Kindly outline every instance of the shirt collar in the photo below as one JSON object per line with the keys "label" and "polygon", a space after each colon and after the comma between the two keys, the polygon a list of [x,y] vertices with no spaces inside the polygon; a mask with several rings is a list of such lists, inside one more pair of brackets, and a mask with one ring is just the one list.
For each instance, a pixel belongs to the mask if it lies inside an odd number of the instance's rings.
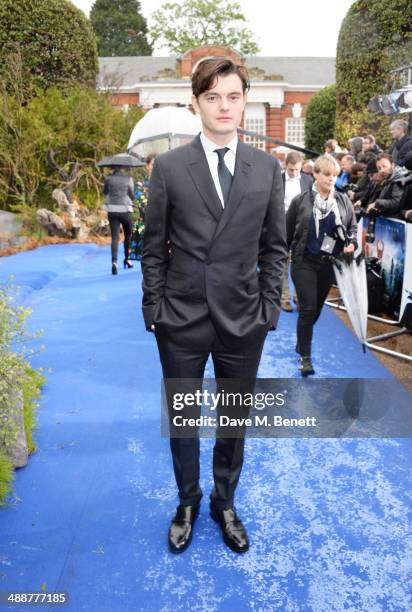
{"label": "shirt collar", "polygon": [[285,180],[288,181],[300,181],[301,176],[300,174],[296,177],[291,178],[288,174],[286,170],[285,171]]}
{"label": "shirt collar", "polygon": [[[203,147],[205,151],[206,155],[209,155],[215,151],[215,150],[223,147],[216,144],[206,137],[202,131],[200,134],[200,139]],[[236,154],[237,147],[238,141],[237,134],[230,142],[225,145],[235,156]]]}

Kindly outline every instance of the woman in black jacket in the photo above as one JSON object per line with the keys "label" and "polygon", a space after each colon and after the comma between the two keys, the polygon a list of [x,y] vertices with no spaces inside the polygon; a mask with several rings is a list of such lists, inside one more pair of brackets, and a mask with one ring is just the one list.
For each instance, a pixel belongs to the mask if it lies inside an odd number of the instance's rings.
{"label": "woman in black jacket", "polygon": [[315,161],[314,175],[315,181],[311,189],[295,197],[292,201],[286,216],[287,236],[288,246],[292,254],[291,274],[297,293],[299,305],[299,313],[297,325],[297,341],[296,350],[300,355],[300,371],[303,376],[315,373],[311,359],[311,348],[313,327],[318,319],[334,278],[334,274],[330,256],[339,256],[342,252],[349,253],[354,252],[356,245],[356,237],[357,227],[352,203],[346,195],[335,191],[334,187],[340,168],[335,159],[328,155],[323,155]]}
{"label": "woman in black jacket", "polygon": [[132,216],[132,202],[134,198],[134,182],[131,176],[124,173],[122,168],[120,167],[115,169],[113,173],[105,178],[103,192],[106,197],[105,209],[108,213],[108,218],[110,226],[112,242],[111,243],[112,269],[112,274],[116,275],[118,271],[117,265],[118,247],[120,232],[120,226],[122,226],[124,234],[124,268],[132,268],[133,266],[129,258],[130,246],[133,225]]}

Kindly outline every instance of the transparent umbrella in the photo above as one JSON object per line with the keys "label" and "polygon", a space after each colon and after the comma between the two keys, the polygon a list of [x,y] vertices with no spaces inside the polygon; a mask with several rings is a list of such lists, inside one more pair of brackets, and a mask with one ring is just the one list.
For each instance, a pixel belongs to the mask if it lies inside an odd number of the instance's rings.
{"label": "transparent umbrella", "polygon": [[368,302],[367,286],[366,267],[364,258],[361,252],[358,255],[349,259],[344,256],[340,258],[332,258],[337,284],[354,331],[363,346],[363,351],[366,352],[366,345],[365,347],[367,328]]}
{"label": "transparent umbrella", "polygon": [[191,141],[201,130],[201,123],[199,118],[186,108],[173,106],[166,106],[149,110],[136,124],[131,134],[128,145],[128,151],[133,154],[145,157],[150,153],[161,153]]}

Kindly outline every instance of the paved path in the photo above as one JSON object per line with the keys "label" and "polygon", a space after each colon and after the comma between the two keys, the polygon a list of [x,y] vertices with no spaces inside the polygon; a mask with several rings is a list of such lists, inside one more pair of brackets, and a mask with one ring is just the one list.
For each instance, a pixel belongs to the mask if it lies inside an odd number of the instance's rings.
{"label": "paved path", "polygon": [[[181,556],[172,556],[166,549],[167,524],[177,502],[167,442],[159,436],[159,365],[153,336],[145,332],[140,312],[140,270],[136,267],[111,277],[109,250],[93,245],[59,245],[0,259],[0,282],[12,275],[22,287],[21,300],[32,308],[31,328],[43,328],[46,350],[35,357],[35,365],[51,367],[41,401],[37,436],[38,450],[26,467],[16,473],[15,492],[8,506],[0,511],[0,590],[69,592],[70,603],[63,610],[107,612],[128,611],[244,611],[327,612],[349,610],[371,612],[412,610],[411,466],[411,441],[407,439],[248,439],[246,457],[237,499],[238,508],[251,536],[251,550],[243,556],[236,556],[223,545],[217,526],[208,518],[207,497],[211,487],[211,440],[201,440],[202,464],[201,482],[205,497],[191,547]],[[314,356],[318,376],[390,378],[371,352],[364,356],[351,333],[331,311],[325,310],[316,332]],[[283,314],[278,331],[268,337],[259,376],[297,376],[294,343],[295,314]]]}

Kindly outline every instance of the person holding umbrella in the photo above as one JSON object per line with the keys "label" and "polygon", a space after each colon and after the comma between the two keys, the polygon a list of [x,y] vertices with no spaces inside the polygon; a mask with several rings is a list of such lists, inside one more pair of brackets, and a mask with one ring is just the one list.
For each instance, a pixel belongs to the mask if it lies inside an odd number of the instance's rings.
{"label": "person holding umbrella", "polygon": [[133,208],[132,203],[134,199],[134,183],[133,178],[124,172],[124,167],[130,167],[143,166],[144,163],[130,155],[126,154],[118,154],[104,159],[98,163],[98,167],[108,167],[113,169],[113,173],[105,177],[103,191],[106,198],[104,208],[108,213],[111,235],[111,244],[112,274],[117,276],[118,272],[117,260],[120,231],[120,227],[123,227],[124,237],[124,259],[123,264],[125,269],[134,267],[129,258],[130,244],[133,226],[132,214]]}
{"label": "person holding umbrella", "polygon": [[299,304],[299,313],[297,325],[297,341],[296,350],[300,355],[300,371],[303,376],[315,374],[311,359],[311,350],[313,327],[320,315],[322,308],[334,279],[332,257],[336,257],[343,253],[349,254],[355,252],[357,227],[353,207],[348,197],[334,189],[336,178],[340,171],[339,163],[331,156],[326,154],[319,157],[315,162],[314,173],[315,180],[312,189],[294,197],[286,214],[287,242],[292,255],[291,274],[297,293]]}

